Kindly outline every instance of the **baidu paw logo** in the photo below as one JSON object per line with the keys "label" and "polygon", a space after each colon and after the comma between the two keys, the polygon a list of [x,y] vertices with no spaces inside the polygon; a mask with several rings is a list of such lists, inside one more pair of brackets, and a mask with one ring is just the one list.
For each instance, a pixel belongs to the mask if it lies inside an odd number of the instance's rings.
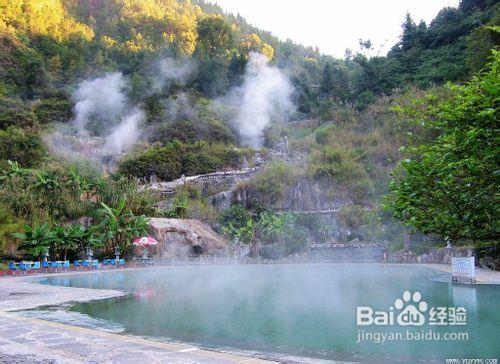
{"label": "baidu paw logo", "polygon": [[402,311],[397,315],[397,323],[401,326],[421,326],[425,324],[425,316],[423,313],[427,311],[428,306],[426,302],[422,300],[422,296],[420,292],[416,290],[413,294],[407,290],[403,292],[402,298],[395,299],[394,306],[395,308]]}

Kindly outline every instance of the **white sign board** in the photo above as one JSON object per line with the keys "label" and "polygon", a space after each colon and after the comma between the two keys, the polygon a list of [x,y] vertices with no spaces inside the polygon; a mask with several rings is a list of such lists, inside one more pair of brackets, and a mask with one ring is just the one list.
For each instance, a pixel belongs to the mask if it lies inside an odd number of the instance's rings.
{"label": "white sign board", "polygon": [[475,257],[462,257],[460,258],[452,258],[452,278],[455,280],[466,280],[475,281]]}

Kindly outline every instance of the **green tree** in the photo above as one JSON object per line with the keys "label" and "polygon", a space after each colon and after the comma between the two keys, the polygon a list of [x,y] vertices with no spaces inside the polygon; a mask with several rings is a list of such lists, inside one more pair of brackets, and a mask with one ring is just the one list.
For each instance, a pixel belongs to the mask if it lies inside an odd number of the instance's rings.
{"label": "green tree", "polygon": [[235,227],[230,221],[224,228],[225,232],[243,242],[250,245],[250,256],[258,256],[261,246],[265,240],[280,233],[286,225],[287,220],[285,215],[280,216],[271,212],[266,211],[261,213],[257,219],[249,218],[243,226]]}
{"label": "green tree", "polygon": [[232,44],[232,35],[230,26],[226,23],[222,17],[217,15],[209,16],[198,22],[197,28],[198,36],[198,40],[195,53],[203,57],[214,58],[227,56]]}
{"label": "green tree", "polygon": [[500,64],[500,52],[493,51],[494,59],[487,71],[475,77],[466,85],[448,85],[453,97],[440,103],[430,111],[431,119],[425,121],[428,127],[439,129],[440,134],[435,140],[410,149],[408,158],[402,161],[395,179],[391,184],[388,205],[396,218],[424,233],[435,233],[453,241],[461,240],[482,241],[497,241],[499,237],[499,205],[498,200],[499,178],[499,166],[498,107],[500,87],[498,80],[498,68]]}
{"label": "green tree", "polygon": [[102,238],[95,236],[95,230],[93,227],[87,228],[79,224],[69,224],[67,225],[56,225],[54,229],[54,238],[53,242],[54,248],[63,253],[63,259],[66,260],[68,251],[85,251],[85,249],[89,247],[94,248],[103,246]]}
{"label": "green tree", "polygon": [[122,198],[115,208],[109,206],[104,203],[101,203],[101,208],[97,211],[97,215],[101,220],[99,228],[103,235],[103,239],[107,244],[106,248],[108,252],[113,252],[114,247],[119,247],[121,251],[125,254],[129,253],[132,246],[132,240],[147,233],[148,219],[143,215],[135,216],[130,210],[126,208],[126,200]]}

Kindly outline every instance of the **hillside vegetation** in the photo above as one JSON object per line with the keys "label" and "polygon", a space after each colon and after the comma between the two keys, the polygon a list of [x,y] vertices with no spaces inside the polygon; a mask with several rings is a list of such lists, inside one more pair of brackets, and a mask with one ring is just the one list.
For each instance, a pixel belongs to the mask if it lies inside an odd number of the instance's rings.
{"label": "hillside vegetation", "polygon": [[[318,185],[326,196],[338,196],[354,205],[342,215],[355,226],[371,225],[372,234],[401,239],[401,229],[392,230],[391,214],[415,230],[455,240],[496,241],[499,229],[492,221],[499,216],[492,206],[474,205],[467,214],[452,213],[454,221],[435,220],[416,212],[447,203],[443,196],[429,202],[420,195],[418,200],[409,190],[428,188],[432,181],[417,179],[411,172],[432,176],[428,168],[434,159],[448,166],[452,175],[470,156],[456,139],[478,136],[492,142],[498,107],[498,54],[500,17],[499,4],[493,0],[462,0],[457,8],[443,8],[429,24],[415,22],[409,15],[402,21],[401,40],[384,56],[367,57],[374,52],[370,40],[360,41],[360,50],[347,50],[344,59],[336,59],[315,49],[279,39],[203,0],[11,0],[0,4],[0,170],[4,170],[0,183],[0,234],[4,247],[15,243],[12,232],[19,232],[25,222],[34,227],[45,223],[48,229],[62,223],[93,226],[104,205],[128,214],[124,221],[143,215],[163,215],[153,207],[153,197],[140,194],[130,198],[139,178],[154,176],[166,181],[189,175],[239,167],[244,156],[249,159],[254,149],[262,146],[271,150],[287,136],[291,160],[274,161],[244,187],[256,191],[263,206],[256,204],[249,218],[256,225],[240,224],[253,234],[261,222],[267,227],[279,222],[283,229],[301,222],[291,217],[276,220],[269,214],[275,202],[286,197],[287,189],[299,180]],[[263,125],[263,146],[246,143],[240,129],[242,121],[258,121],[258,117],[242,118],[234,99],[260,79],[248,79],[248,68],[268,67],[265,79],[275,77],[282,85],[278,99],[288,112],[268,115],[269,124]],[[110,129],[119,125],[140,129],[140,138],[113,138],[123,149],[106,149],[101,158],[108,164],[111,155],[121,157],[116,174],[99,178],[89,157],[73,158],[66,140],[79,137],[105,139],[103,150],[109,145]],[[487,176],[463,198],[473,202],[482,191],[490,191],[478,201],[495,200],[490,192],[499,182],[488,175],[498,170],[496,157],[482,157],[484,145],[475,144],[474,161]],[[188,210],[197,218],[207,218],[216,225],[217,217],[199,194],[180,191],[171,214],[185,217]],[[84,87],[103,81],[114,83],[103,97],[96,97]],[[287,122],[307,119],[317,120],[317,128],[292,128]],[[392,170],[398,165],[396,180],[390,187],[390,211],[382,212],[382,202],[389,191]],[[456,182],[442,182],[446,195],[455,194]],[[109,234],[95,231],[110,247],[118,243]],[[472,124],[478,114],[489,118],[488,125]],[[67,138],[51,144],[46,141],[64,132]],[[462,104],[467,116],[449,110]],[[188,204],[203,206],[203,213],[186,208]],[[480,87],[484,98],[473,99],[471,95]],[[73,192],[69,187],[76,178],[81,186]],[[69,175],[64,172],[75,162],[78,166]],[[485,217],[483,226],[470,214]],[[20,185],[25,186],[22,194],[12,192]],[[240,235],[256,244],[259,238]],[[475,171],[464,172],[464,182]],[[311,235],[314,224],[305,221]],[[454,158],[437,158],[454,152]],[[232,235],[244,233],[228,228]],[[85,109],[90,99],[95,107]],[[459,206],[472,206],[459,200]],[[449,82],[462,86],[444,86]],[[105,199],[101,187],[109,193]]]}

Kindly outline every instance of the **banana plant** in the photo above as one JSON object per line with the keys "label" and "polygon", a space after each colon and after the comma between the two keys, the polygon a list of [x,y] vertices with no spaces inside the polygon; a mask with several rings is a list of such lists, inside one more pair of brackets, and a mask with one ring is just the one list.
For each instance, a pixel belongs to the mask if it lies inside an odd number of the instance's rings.
{"label": "banana plant", "polygon": [[59,250],[64,252],[64,260],[66,260],[68,250],[69,251],[83,251],[89,247],[95,248],[103,245],[103,241],[95,236],[95,232],[93,228],[86,228],[82,225],[78,224],[72,225],[59,225],[55,227],[55,237],[54,244]]}
{"label": "banana plant", "polygon": [[17,161],[14,161],[8,160],[9,168],[8,170],[2,171],[2,173],[0,176],[0,182],[4,180],[9,181],[10,181],[11,187],[14,187],[15,183],[14,184],[13,179],[18,178],[23,178],[30,174],[31,170],[30,169],[22,168]]}
{"label": "banana plant", "polygon": [[133,239],[142,235],[146,234],[147,230],[148,219],[143,215],[136,216],[131,211],[126,209],[125,203],[125,199],[121,198],[116,208],[111,207],[102,202],[101,203],[101,209],[98,210],[98,217],[102,220],[98,227],[102,233],[104,240],[108,242],[108,250],[111,251],[118,246],[124,253],[130,249]]}
{"label": "banana plant", "polygon": [[35,225],[33,226],[25,225],[23,233],[14,233],[13,236],[21,241],[20,245],[18,246],[18,250],[24,251],[33,256],[38,257],[48,253],[51,246],[54,242],[56,238],[54,231],[49,228],[48,224],[43,224],[41,225]]}
{"label": "banana plant", "polygon": [[48,172],[43,170],[39,170],[35,172],[36,178],[36,180],[34,184],[34,187],[36,191],[41,192],[52,192],[56,191],[59,187],[60,185],[56,178]]}

